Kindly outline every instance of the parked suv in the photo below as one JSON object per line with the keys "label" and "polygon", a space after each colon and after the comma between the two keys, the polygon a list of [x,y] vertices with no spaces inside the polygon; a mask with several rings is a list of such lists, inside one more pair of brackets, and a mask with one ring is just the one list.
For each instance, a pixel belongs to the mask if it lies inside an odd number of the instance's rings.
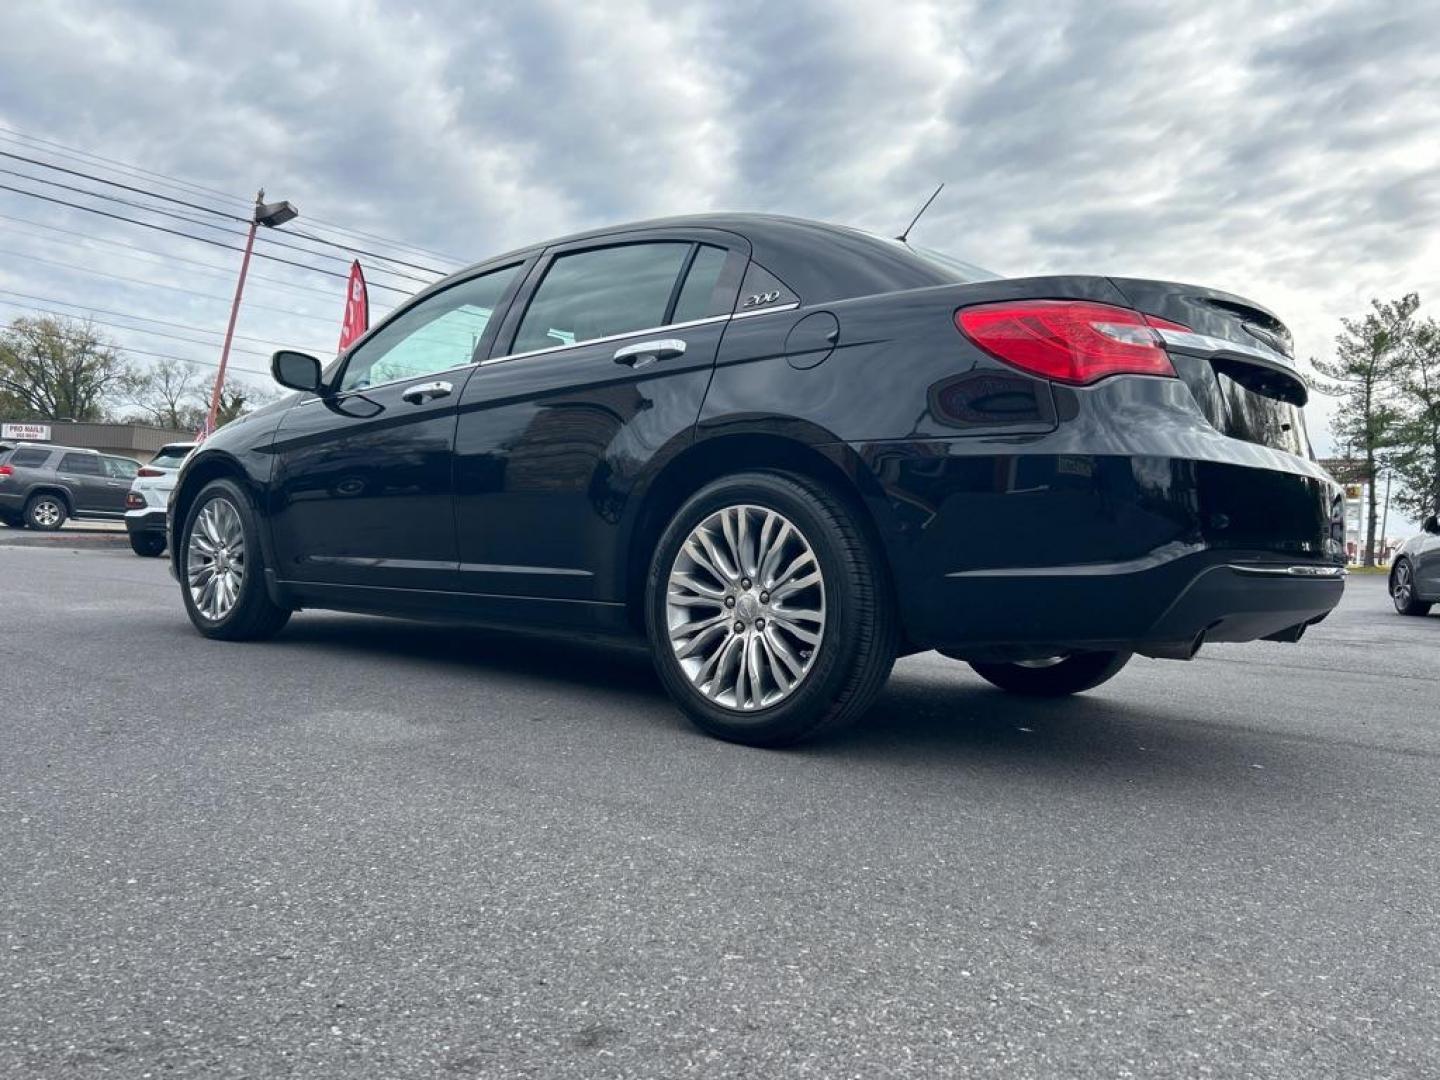
{"label": "parked suv", "polygon": [[144,557],[158,557],[166,550],[166,517],[168,500],[180,467],[197,444],[192,442],[166,444],[149,463],[141,467],[126,498],[125,522],[132,549],[138,555]]}
{"label": "parked suv", "polygon": [[129,458],[104,455],[94,450],[42,444],[21,444],[0,456],[0,522],[11,527],[28,527],[42,531],[57,531],[68,518],[121,520],[125,514],[125,498],[141,464]]}

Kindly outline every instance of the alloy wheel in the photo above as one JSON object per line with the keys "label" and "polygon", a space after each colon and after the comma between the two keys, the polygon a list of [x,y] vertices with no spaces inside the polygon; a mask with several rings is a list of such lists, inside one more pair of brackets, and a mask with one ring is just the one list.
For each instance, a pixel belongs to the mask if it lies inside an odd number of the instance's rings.
{"label": "alloy wheel", "polygon": [[187,549],[186,570],[190,596],[197,610],[209,621],[220,621],[230,613],[239,597],[245,574],[245,543],[243,526],[237,508],[225,497],[217,497],[208,502],[198,514],[192,527]]}
{"label": "alloy wheel", "polygon": [[35,504],[32,513],[33,521],[39,526],[46,529],[55,527],[61,519],[62,510],[59,504],[53,499],[43,499]]}
{"label": "alloy wheel", "polygon": [[1392,599],[1396,608],[1403,613],[1410,606],[1413,593],[1413,587],[1410,568],[1408,562],[1401,562],[1395,567],[1392,594]]}
{"label": "alloy wheel", "polygon": [[744,712],[769,707],[791,696],[810,673],[827,624],[825,582],[815,550],[794,523],[774,510],[754,505],[736,505],[715,511],[693,528],[676,555],[667,581],[666,614],[669,643],[684,674],[699,692],[722,707]]}

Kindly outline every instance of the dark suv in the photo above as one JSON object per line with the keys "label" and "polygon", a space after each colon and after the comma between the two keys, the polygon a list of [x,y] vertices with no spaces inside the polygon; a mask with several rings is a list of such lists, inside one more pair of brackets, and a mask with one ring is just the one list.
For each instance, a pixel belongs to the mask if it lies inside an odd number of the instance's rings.
{"label": "dark suv", "polygon": [[12,527],[27,527],[48,532],[61,528],[67,518],[123,520],[126,508],[126,497],[141,465],[130,458],[105,455],[93,450],[40,444],[20,444],[10,451],[0,451],[0,523]]}

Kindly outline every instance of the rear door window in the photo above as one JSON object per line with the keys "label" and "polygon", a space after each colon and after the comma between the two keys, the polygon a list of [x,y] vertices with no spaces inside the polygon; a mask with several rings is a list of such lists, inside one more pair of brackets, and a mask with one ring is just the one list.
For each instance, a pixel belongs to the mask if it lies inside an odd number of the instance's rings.
{"label": "rear door window", "polygon": [[730,309],[731,296],[722,295],[718,288],[728,255],[727,250],[709,245],[700,245],[691,264],[669,323],[681,323],[727,313]]}
{"label": "rear door window", "polygon": [[673,290],[692,246],[689,242],[665,241],[588,250],[562,255],[554,260],[532,298],[517,333],[511,352],[526,352],[626,334],[663,325]]}
{"label": "rear door window", "polygon": [[135,478],[138,472],[139,464],[130,459],[115,457],[104,457],[104,464],[105,470],[111,478],[130,480]]}
{"label": "rear door window", "polygon": [[103,475],[99,456],[86,454],[65,454],[60,461],[59,471],[77,475],[89,475],[96,476]]}

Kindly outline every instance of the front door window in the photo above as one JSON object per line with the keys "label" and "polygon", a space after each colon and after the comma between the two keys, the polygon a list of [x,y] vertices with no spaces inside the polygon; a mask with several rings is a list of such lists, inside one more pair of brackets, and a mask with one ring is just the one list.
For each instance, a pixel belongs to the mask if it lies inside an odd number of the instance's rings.
{"label": "front door window", "polygon": [[465,281],[425,299],[386,324],[358,346],[345,365],[339,391],[358,390],[450,370],[470,363],[492,316],[520,269],[518,264]]}

